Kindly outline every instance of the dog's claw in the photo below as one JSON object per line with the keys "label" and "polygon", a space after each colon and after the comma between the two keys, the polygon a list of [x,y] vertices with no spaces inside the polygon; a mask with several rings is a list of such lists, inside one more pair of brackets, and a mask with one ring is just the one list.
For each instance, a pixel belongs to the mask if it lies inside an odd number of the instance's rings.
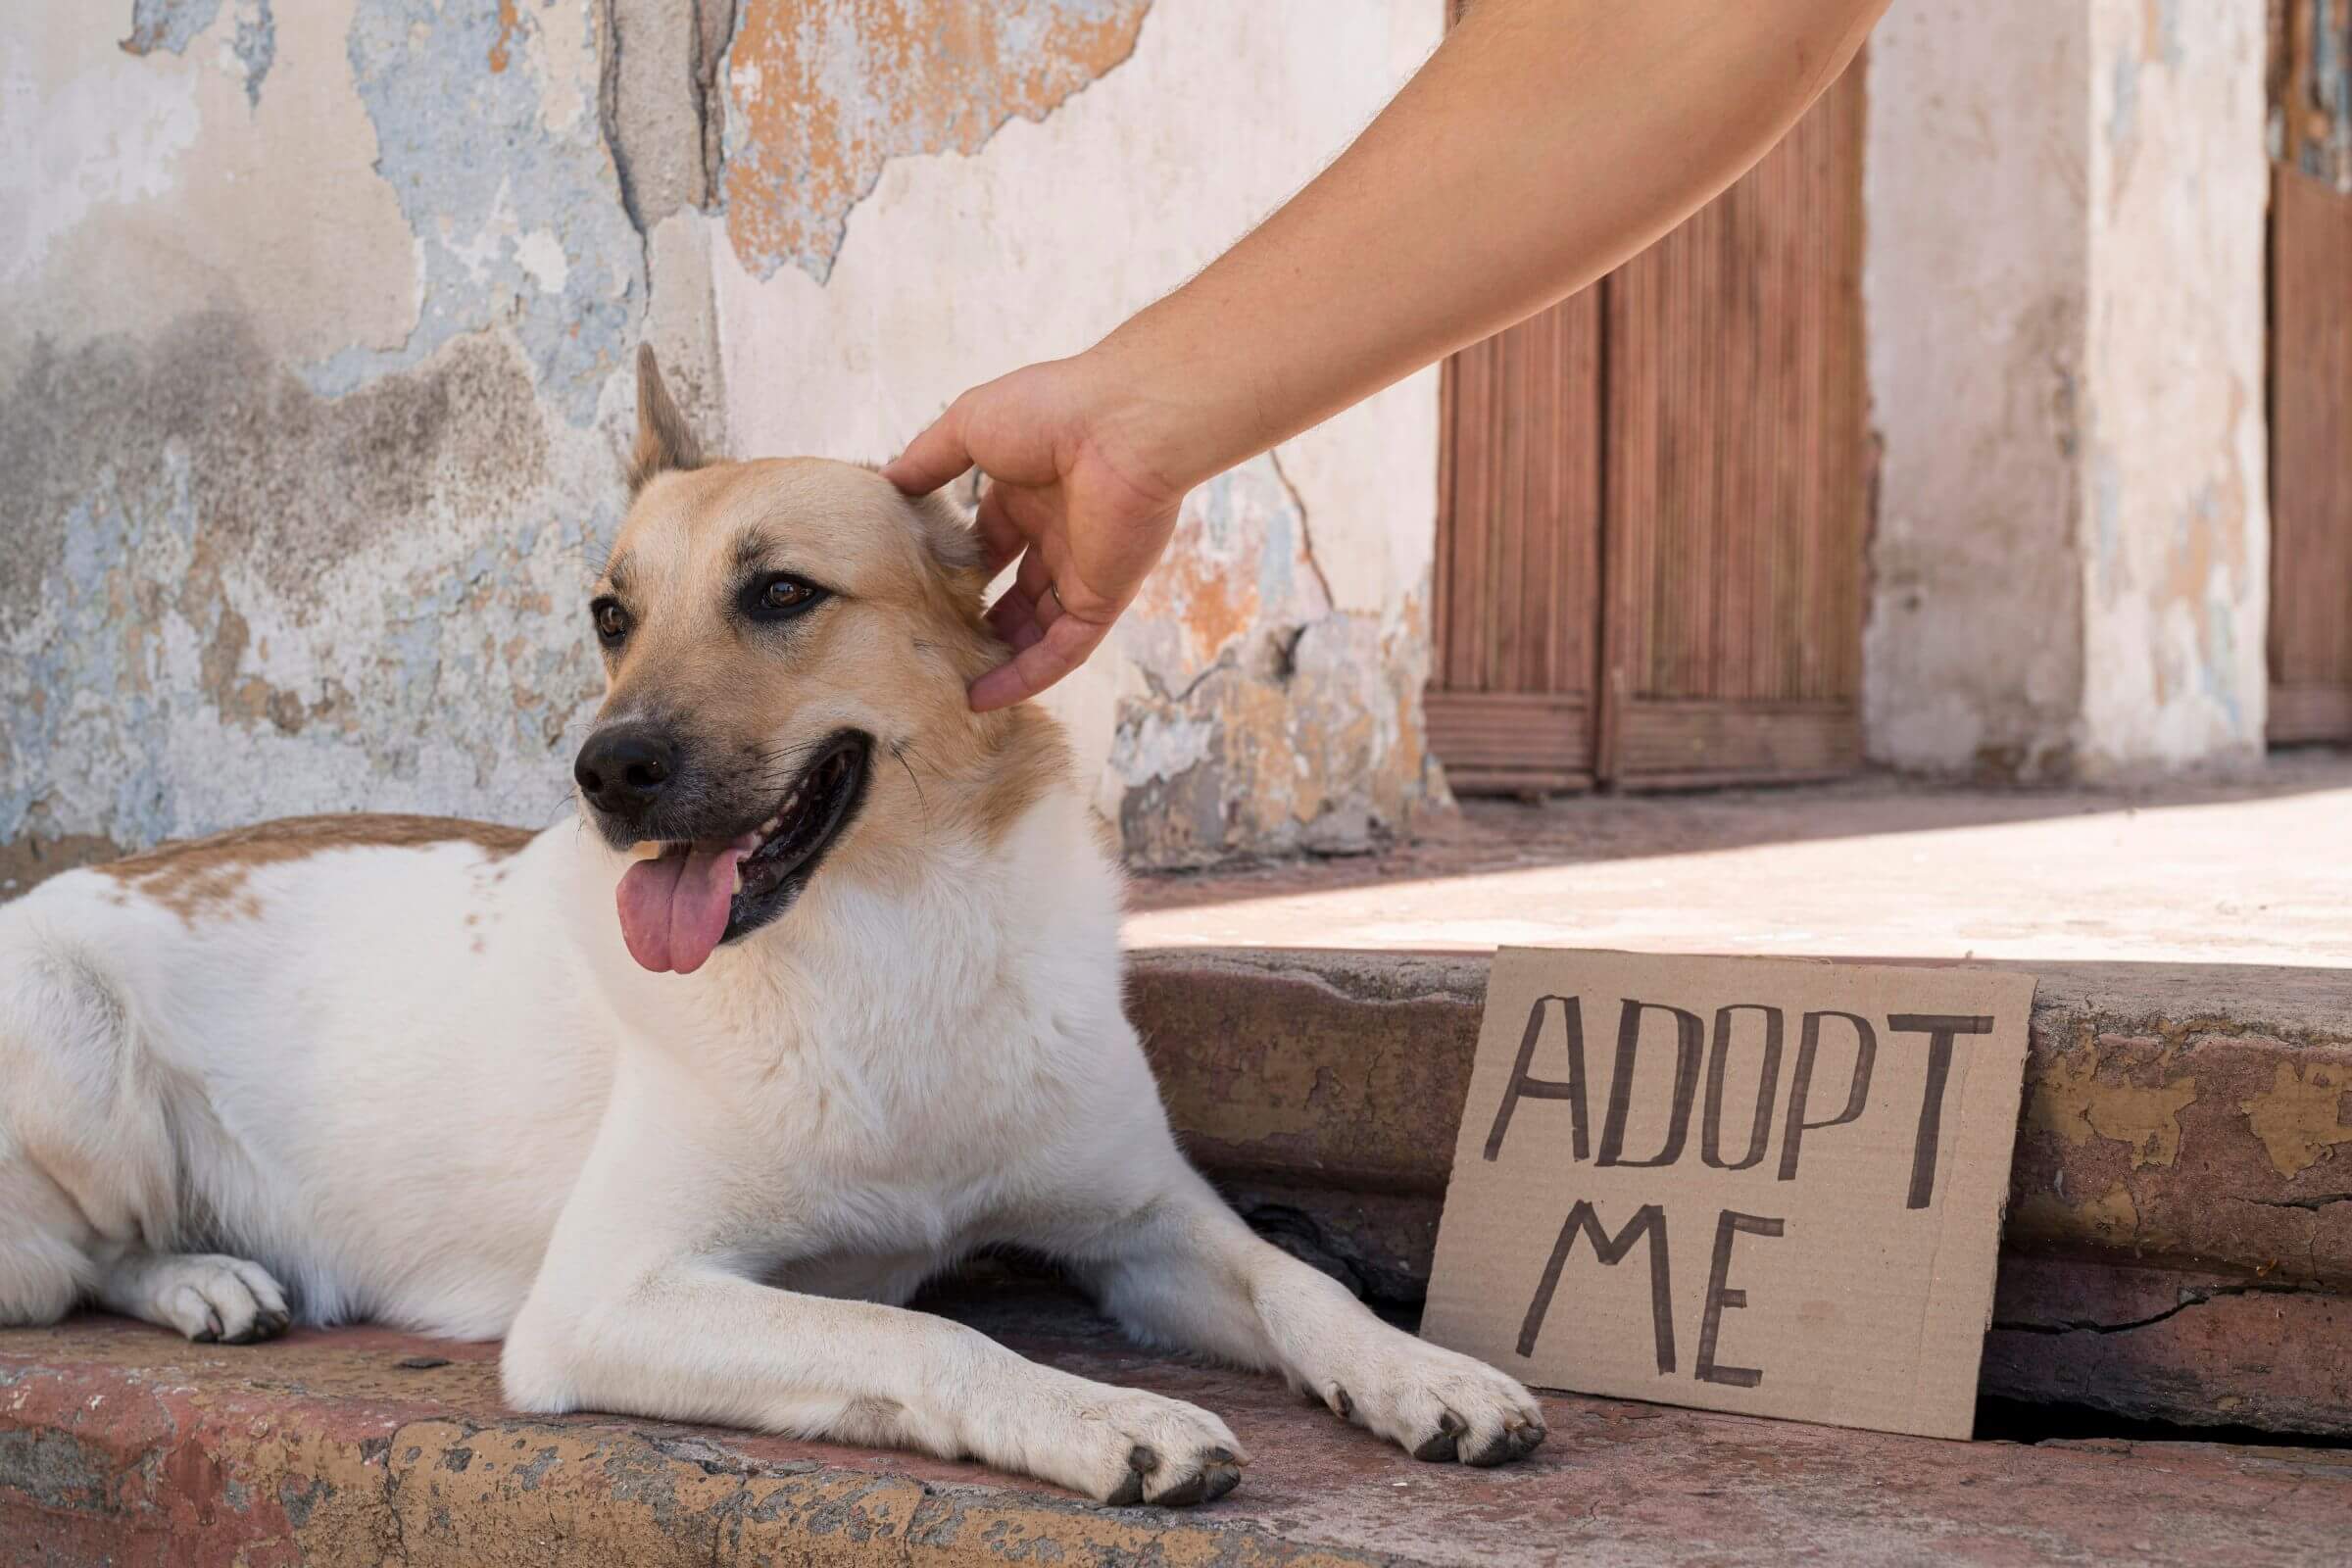
{"label": "dog's claw", "polygon": [[1205,1450],[1200,1457],[1200,1469],[1150,1501],[1161,1506],[1193,1506],[1216,1500],[1231,1492],[1241,1481],[1241,1462],[1227,1449],[1220,1446]]}
{"label": "dog's claw", "polygon": [[1466,1423],[1450,1409],[1441,1415],[1439,1429],[1412,1450],[1414,1458],[1426,1462],[1452,1462],[1456,1460],[1459,1435],[1466,1430]]}
{"label": "dog's claw", "polygon": [[1132,1505],[1144,1501],[1144,1478],[1159,1466],[1158,1454],[1150,1446],[1139,1444],[1132,1447],[1128,1456],[1128,1472],[1119,1485],[1104,1500],[1113,1505]]}

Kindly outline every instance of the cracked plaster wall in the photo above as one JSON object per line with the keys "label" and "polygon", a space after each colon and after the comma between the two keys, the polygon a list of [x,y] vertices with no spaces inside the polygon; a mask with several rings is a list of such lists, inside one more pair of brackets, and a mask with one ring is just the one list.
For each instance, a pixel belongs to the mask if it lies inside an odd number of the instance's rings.
{"label": "cracked plaster wall", "polygon": [[597,542],[618,517],[613,453],[633,389],[627,361],[648,316],[647,246],[624,213],[599,116],[600,53],[593,12],[580,4],[438,7],[402,0],[136,0],[136,4],[38,7],[0,43],[6,143],[31,150],[1,171],[0,381],[0,842],[14,851],[0,875],[279,812],[365,808],[452,811],[539,824],[562,807],[566,736],[599,684],[580,636],[578,600]]}
{"label": "cracked plaster wall", "polygon": [[[633,344],[650,334],[701,426],[727,451],[885,458],[965,383],[1085,343],[1191,272],[1315,171],[1437,41],[1436,8],[1409,1],[1254,6],[1240,0],[1044,0],[977,10],[919,0],[127,0],[38,8],[0,44],[0,134],[27,154],[0,167],[0,877],[272,813],[360,808],[452,811],[536,825],[564,808],[565,761],[598,685],[577,604],[616,514]],[[1195,861],[1251,849],[1358,847],[1428,800],[1418,715],[1434,474],[1435,379],[1427,375],[1209,486],[1187,509],[1171,564],[1104,655],[1055,695],[1136,860]]]}
{"label": "cracked plaster wall", "polygon": [[[973,60],[998,63],[998,91],[974,94],[966,65],[906,44],[909,19],[942,9],[910,0],[875,0],[835,9],[747,0],[731,62],[726,233],[711,240],[729,429],[740,449],[884,457],[965,386],[1035,359],[1077,351],[1196,270],[1306,179],[1372,115],[1440,38],[1441,9],[1420,0],[1136,3],[1089,0],[1003,8],[969,44]],[[1443,791],[1425,772],[1418,694],[1426,676],[1426,588],[1434,531],[1436,395],[1432,371],[1203,487],[1186,507],[1168,564],[1097,660],[1047,699],[1071,724],[1099,797],[1139,863],[1200,863],[1243,849],[1357,849]],[[733,151],[745,124],[760,125],[777,78],[825,84],[807,128],[812,178],[776,180],[777,158],[751,166]]]}
{"label": "cracked plaster wall", "polygon": [[2015,778],[2096,777],[2254,756],[2264,733],[2266,566],[2264,1],[1995,0],[1995,4],[1895,6],[1874,36],[1865,182],[1871,235],[1864,269],[1874,416],[1884,447],[1865,660],[1865,731],[1873,757],[1900,766]]}

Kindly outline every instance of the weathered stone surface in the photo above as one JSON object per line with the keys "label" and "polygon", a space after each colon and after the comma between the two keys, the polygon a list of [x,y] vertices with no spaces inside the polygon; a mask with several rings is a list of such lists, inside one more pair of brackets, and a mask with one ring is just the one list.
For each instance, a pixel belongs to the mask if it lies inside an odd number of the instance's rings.
{"label": "weathered stone surface", "polygon": [[2172,1562],[2205,1565],[2331,1560],[2352,1529],[2352,1463],[2340,1452],[2188,1444],[1950,1444],[1567,1396],[1545,1401],[1553,1439],[1528,1464],[1492,1472],[1419,1464],[1261,1377],[1208,1369],[1131,1349],[1084,1312],[1023,1297],[956,1300],[956,1313],[1054,1365],[1196,1400],[1225,1414],[1253,1454],[1244,1486],[1224,1501],[1195,1512],[1099,1508],[1036,1484],[943,1460],[606,1417],[519,1419],[498,1404],[494,1347],[427,1342],[376,1330],[305,1331],[270,1347],[201,1347],[118,1319],[86,1319],[52,1330],[0,1332],[0,1558],[31,1564],[398,1563],[403,1565],[828,1563],[952,1568],[1016,1561],[1210,1565],[1606,1562],[1616,1564]]}
{"label": "weathered stone surface", "polygon": [[2130,1417],[2202,1425],[2241,1425],[2276,1431],[2352,1434],[2352,1297],[2241,1276],[2192,1274],[2158,1268],[2113,1267],[2086,1260],[2012,1256],[2004,1260],[1983,1368],[1984,1393],[2041,1403],[2078,1404]]}

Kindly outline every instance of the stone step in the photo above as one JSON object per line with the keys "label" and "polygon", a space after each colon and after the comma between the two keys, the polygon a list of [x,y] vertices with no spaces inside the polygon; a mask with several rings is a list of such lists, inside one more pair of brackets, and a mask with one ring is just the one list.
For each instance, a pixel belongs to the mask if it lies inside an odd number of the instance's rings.
{"label": "stone step", "polygon": [[[1988,1392],[2180,1421],[2256,1424],[2282,1431],[2352,1433],[2352,973],[2321,967],[2107,963],[2027,964],[2038,983],[2004,1244],[2004,1269],[1984,1375]],[[1477,1038],[1488,961],[1486,956],[1196,947],[1130,954],[1130,1004],[1188,1149],[1261,1227],[1381,1299],[1411,1304],[1422,1295]]]}
{"label": "stone step", "polygon": [[1527,1568],[1565,1562],[1722,1565],[2098,1562],[2222,1565],[2336,1561],[2352,1532],[2352,1451],[2124,1440],[1946,1443],[1568,1396],[1545,1399],[1552,1439],[1524,1465],[1488,1471],[1420,1464],[1265,1379],[1137,1351],[1066,1298],[970,1287],[936,1305],[1054,1366],[1203,1403],[1226,1416],[1253,1456],[1241,1488],[1195,1511],[1100,1507],[1040,1484],[957,1462],[614,1417],[515,1417],[498,1399],[494,1346],[428,1341],[374,1329],[306,1330],[263,1347],[197,1346],[142,1325],[94,1316],[47,1330],[0,1331],[0,1561],[32,1565],[399,1564],[418,1568],[553,1562],[570,1565],[783,1564],[927,1568],[1048,1563]]}

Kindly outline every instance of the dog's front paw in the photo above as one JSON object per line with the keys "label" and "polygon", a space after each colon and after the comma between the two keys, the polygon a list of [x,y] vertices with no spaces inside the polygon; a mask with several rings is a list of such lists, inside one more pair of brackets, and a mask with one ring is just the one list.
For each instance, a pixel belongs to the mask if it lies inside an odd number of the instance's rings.
{"label": "dog's front paw", "polygon": [[1520,1459],[1544,1442],[1548,1433],[1539,1404],[1527,1389],[1507,1375],[1470,1357],[1399,1334],[1364,1359],[1357,1377],[1317,1391],[1335,1412],[1399,1445],[1420,1460],[1489,1466]]}
{"label": "dog's front paw", "polygon": [[1031,1430],[1025,1443],[1032,1471],[1112,1504],[1193,1505],[1217,1499],[1238,1485],[1247,1455],[1223,1421],[1204,1409],[1161,1396],[1104,1385],[1083,1385],[1085,1393],[1065,1405],[1055,1400],[1053,1430]]}

